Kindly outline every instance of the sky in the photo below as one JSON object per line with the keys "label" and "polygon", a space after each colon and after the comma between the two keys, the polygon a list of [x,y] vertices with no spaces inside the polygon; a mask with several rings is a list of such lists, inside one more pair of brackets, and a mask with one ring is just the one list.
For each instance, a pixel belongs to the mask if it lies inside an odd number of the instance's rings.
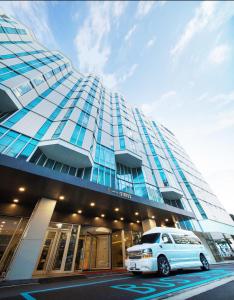
{"label": "sky", "polygon": [[123,94],[131,105],[140,107],[150,118],[160,122],[173,131],[197,167],[229,213],[234,213],[234,73],[234,2],[224,1],[187,1],[154,1],[135,1],[76,2],[50,1],[2,1],[0,5],[6,12],[32,29],[37,39],[51,50],[58,50],[71,59],[75,68],[85,74],[89,72],[96,73],[102,77],[105,84],[110,88]]}

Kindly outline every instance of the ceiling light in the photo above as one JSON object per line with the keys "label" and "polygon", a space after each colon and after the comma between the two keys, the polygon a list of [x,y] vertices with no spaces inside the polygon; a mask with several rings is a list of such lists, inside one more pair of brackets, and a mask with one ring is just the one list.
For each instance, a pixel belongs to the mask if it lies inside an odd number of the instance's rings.
{"label": "ceiling light", "polygon": [[135,223],[131,222],[130,225],[133,225]]}
{"label": "ceiling light", "polygon": [[140,223],[140,221],[138,220],[135,222]]}
{"label": "ceiling light", "polygon": [[18,190],[21,192],[23,192],[27,189],[25,187],[21,186],[21,188],[20,186]]}
{"label": "ceiling light", "polygon": [[19,199],[15,199],[17,198],[13,199],[14,204],[15,203],[18,203],[19,201]]}
{"label": "ceiling light", "polygon": [[119,208],[115,208],[115,211],[118,212],[119,210]]}
{"label": "ceiling light", "polygon": [[100,219],[98,218],[100,217],[95,217],[96,220]]}
{"label": "ceiling light", "polygon": [[139,214],[139,212],[135,212],[135,215],[138,216]]}
{"label": "ceiling light", "polygon": [[165,221],[168,222],[170,220],[166,218]]}
{"label": "ceiling light", "polygon": [[101,217],[104,218],[105,216],[105,214],[101,214]]}
{"label": "ceiling light", "polygon": [[117,221],[119,220],[114,220],[115,223],[119,222]]}
{"label": "ceiling light", "polygon": [[64,200],[66,198],[62,195],[60,195],[59,198],[59,200]]}
{"label": "ceiling light", "polygon": [[0,227],[4,227],[4,225],[0,225]]}
{"label": "ceiling light", "polygon": [[119,219],[122,221],[125,219],[122,217]]}
{"label": "ceiling light", "polygon": [[7,222],[3,221],[0,223],[4,224]]}
{"label": "ceiling light", "polygon": [[155,216],[150,217],[153,219],[155,219]]}
{"label": "ceiling light", "polygon": [[96,205],[94,204],[96,203],[92,202],[91,201],[90,206],[94,207]]}
{"label": "ceiling light", "polygon": [[77,212],[78,214],[82,214],[82,210],[78,210]]}
{"label": "ceiling light", "polygon": [[73,213],[72,216],[76,216],[77,214],[78,213]]}

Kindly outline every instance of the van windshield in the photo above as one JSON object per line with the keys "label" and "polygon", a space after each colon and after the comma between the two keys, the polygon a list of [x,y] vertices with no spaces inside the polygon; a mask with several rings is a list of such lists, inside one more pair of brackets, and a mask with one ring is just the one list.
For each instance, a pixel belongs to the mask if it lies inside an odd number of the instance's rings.
{"label": "van windshield", "polygon": [[147,243],[151,244],[155,243],[159,241],[160,233],[154,233],[150,234],[147,234],[142,236],[139,244],[143,244]]}

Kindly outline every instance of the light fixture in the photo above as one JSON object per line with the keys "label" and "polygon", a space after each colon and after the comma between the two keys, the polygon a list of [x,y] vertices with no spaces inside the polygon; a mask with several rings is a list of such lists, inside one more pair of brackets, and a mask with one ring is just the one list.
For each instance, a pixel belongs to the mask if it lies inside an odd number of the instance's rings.
{"label": "light fixture", "polygon": [[7,222],[3,221],[0,223],[4,224]]}
{"label": "light fixture", "polygon": [[19,192],[23,192],[27,189],[23,186],[22,186],[18,188]]}
{"label": "light fixture", "polygon": [[14,207],[16,207],[16,205],[17,204],[13,203],[9,206]]}
{"label": "light fixture", "polygon": [[125,219],[122,217],[119,219],[122,221]]}
{"label": "light fixture", "polygon": [[4,227],[4,225],[0,225],[0,227]]}
{"label": "light fixture", "polygon": [[101,214],[101,217],[104,218],[105,216],[105,214]]}
{"label": "light fixture", "polygon": [[65,199],[64,195],[60,195],[59,198],[59,200],[64,200]]}
{"label": "light fixture", "polygon": [[153,219],[155,219],[155,216],[150,217]]}
{"label": "light fixture", "polygon": [[98,220],[99,218],[100,217],[95,217],[95,220]]}
{"label": "light fixture", "polygon": [[114,220],[115,223],[119,222],[117,221],[119,220]]}
{"label": "light fixture", "polygon": [[20,200],[16,198],[14,199],[13,200],[14,203],[18,203],[19,201]]}
{"label": "light fixture", "polygon": [[138,220],[135,222],[140,223],[140,221]]}
{"label": "light fixture", "polygon": [[82,214],[82,210],[78,210],[77,212],[78,214]]}
{"label": "light fixture", "polygon": [[58,223],[56,224],[57,228],[61,228],[62,227],[62,223]]}
{"label": "light fixture", "polygon": [[135,215],[138,216],[139,214],[139,212],[135,212]]}
{"label": "light fixture", "polygon": [[119,210],[119,208],[115,208],[115,211],[118,212]]}
{"label": "light fixture", "polygon": [[73,213],[72,216],[76,216],[77,214],[78,213]]}
{"label": "light fixture", "polygon": [[133,225],[135,223],[131,222],[130,225]]}
{"label": "light fixture", "polygon": [[170,220],[166,218],[165,221],[168,222]]}
{"label": "light fixture", "polygon": [[92,202],[91,201],[90,206],[94,207],[96,205],[94,204],[96,203]]}

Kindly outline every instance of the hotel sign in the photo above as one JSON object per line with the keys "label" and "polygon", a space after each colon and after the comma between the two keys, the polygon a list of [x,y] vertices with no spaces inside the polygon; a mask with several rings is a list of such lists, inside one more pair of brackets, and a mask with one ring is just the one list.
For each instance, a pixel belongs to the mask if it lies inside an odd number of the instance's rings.
{"label": "hotel sign", "polygon": [[116,195],[116,196],[128,199],[132,199],[132,195],[128,193],[120,191],[109,189],[108,190],[112,193]]}

